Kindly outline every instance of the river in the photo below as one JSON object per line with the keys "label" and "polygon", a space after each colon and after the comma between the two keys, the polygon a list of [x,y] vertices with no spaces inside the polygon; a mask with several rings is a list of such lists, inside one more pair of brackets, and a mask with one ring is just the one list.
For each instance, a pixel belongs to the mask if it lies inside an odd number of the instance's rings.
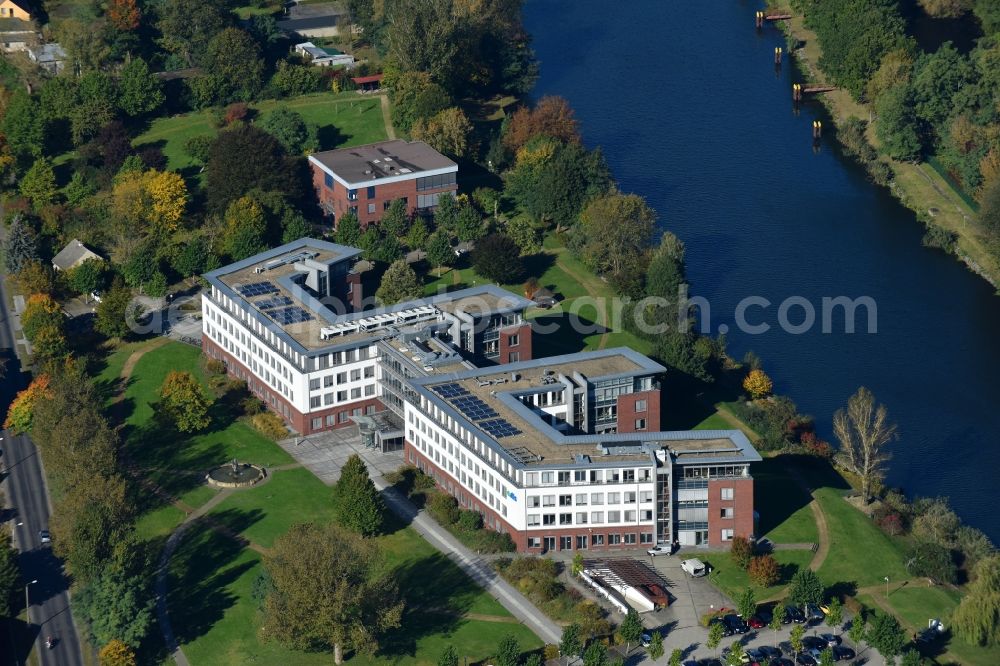
{"label": "river", "polygon": [[[711,302],[713,331],[727,325],[730,354],[738,358],[751,349],[760,355],[779,392],[793,396],[802,411],[815,416],[820,435],[831,439],[831,415],[861,385],[869,386],[901,428],[887,480],[915,496],[947,495],[961,517],[1000,543],[1000,515],[992,499],[1000,473],[1000,303],[989,285],[943,252],[921,247],[922,225],[884,189],[875,186],[825,138],[816,152],[811,141],[811,121],[824,117],[822,107],[809,102],[795,115],[791,101],[792,72],[788,64],[776,75],[772,53],[784,40],[775,28],[753,29],[755,3],[717,0],[681,4],[656,0],[526,0],[525,18],[542,70],[534,95],[557,94],[568,99],[576,111],[587,145],[601,145],[622,190],[642,194],[660,214],[661,224],[685,241],[692,293]],[[820,320],[822,297],[871,297],[877,305],[877,333],[868,335],[862,310],[856,334],[844,333],[843,317],[833,319],[833,333],[823,334],[819,321],[806,333],[792,334],[779,328],[778,305],[792,296],[808,299]],[[765,297],[773,305],[748,309],[747,320],[772,325],[766,334],[748,334],[736,328],[735,311],[742,298]],[[792,308],[788,318],[795,325],[803,320],[802,308]]]}

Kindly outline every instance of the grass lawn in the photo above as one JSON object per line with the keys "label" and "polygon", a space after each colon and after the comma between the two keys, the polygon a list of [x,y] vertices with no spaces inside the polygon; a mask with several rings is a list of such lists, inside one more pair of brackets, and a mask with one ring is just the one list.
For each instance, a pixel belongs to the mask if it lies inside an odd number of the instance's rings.
{"label": "grass lawn", "polygon": [[762,535],[776,543],[817,543],[819,539],[818,532],[813,513],[809,506],[811,499],[788,473],[781,458],[767,458],[753,467],[755,498],[755,509],[760,515],[759,530]]}
{"label": "grass lawn", "polygon": [[[694,430],[724,430],[731,429],[731,423],[717,412],[711,414],[703,420],[693,427]],[[756,478],[756,473],[754,475]]]}
{"label": "grass lawn", "polygon": [[785,587],[797,571],[808,566],[814,554],[809,550],[777,550],[772,554],[780,567],[780,578],[778,584],[767,588],[751,585],[747,573],[734,564],[728,552],[716,552],[691,551],[690,556],[695,557],[711,565],[709,580],[733,600],[748,586],[753,587],[758,601],[770,599],[781,596]]}
{"label": "grass lawn", "polygon": [[[340,93],[326,92],[279,100],[267,100],[251,105],[260,120],[276,108],[285,107],[299,112],[307,122],[315,124],[319,130],[320,148],[324,150],[376,142],[386,138],[379,97],[361,97],[354,93]],[[168,159],[168,169],[181,170],[196,166],[184,150],[184,143],[191,137],[216,134],[217,130],[213,125],[211,112],[206,110],[154,120],[146,131],[132,142],[135,146],[158,145]]]}

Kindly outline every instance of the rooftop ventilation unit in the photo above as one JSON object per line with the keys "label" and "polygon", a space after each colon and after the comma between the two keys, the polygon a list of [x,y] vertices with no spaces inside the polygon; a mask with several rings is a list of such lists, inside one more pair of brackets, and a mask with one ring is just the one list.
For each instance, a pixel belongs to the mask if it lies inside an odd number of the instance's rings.
{"label": "rooftop ventilation unit", "polygon": [[272,270],[287,264],[301,261],[309,259],[313,259],[319,255],[319,252],[307,251],[297,253],[269,261],[255,269],[255,273],[260,273]]}

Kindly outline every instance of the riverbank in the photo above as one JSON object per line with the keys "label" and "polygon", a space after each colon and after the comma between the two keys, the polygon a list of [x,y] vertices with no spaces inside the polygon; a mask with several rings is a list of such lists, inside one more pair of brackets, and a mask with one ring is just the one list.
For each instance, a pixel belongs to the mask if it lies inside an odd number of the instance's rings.
{"label": "riverbank", "polygon": [[[955,242],[950,251],[972,271],[987,281],[995,288],[1000,288],[1000,263],[988,250],[987,240],[979,225],[976,213],[950,183],[927,162],[914,163],[895,161],[880,153],[879,159],[890,165],[894,174],[890,189],[893,195],[930,229],[932,224],[955,236]],[[818,64],[823,53],[816,34],[805,26],[804,17],[797,16],[790,20],[779,22],[779,27],[785,33],[795,64],[809,81],[824,85],[830,83]],[[851,116],[866,120],[872,118],[872,108],[853,99],[847,90],[838,89],[816,96],[827,110],[833,122],[839,127]],[[866,133],[867,141],[878,151],[879,145],[873,125],[869,124]]]}

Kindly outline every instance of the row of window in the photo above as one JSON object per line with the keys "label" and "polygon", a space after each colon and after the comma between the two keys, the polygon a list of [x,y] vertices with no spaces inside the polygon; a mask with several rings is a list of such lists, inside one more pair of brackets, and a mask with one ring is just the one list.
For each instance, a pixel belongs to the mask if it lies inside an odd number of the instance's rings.
{"label": "row of window", "polygon": [[[574,536],[562,536],[558,537],[559,550],[586,550],[592,547],[603,547],[607,545],[636,545],[638,536],[638,543],[648,545],[653,544],[653,533],[644,532],[639,534],[631,533],[624,533],[594,534]],[[527,544],[528,549],[542,549],[546,552],[556,550],[557,537],[553,536],[528,537]]]}
{"label": "row of window", "polygon": [[627,510],[623,512],[619,510],[585,512],[550,514],[527,514],[527,527],[559,525],[563,526],[612,523],[634,523],[638,520],[646,522],[653,520],[653,510]]}
{"label": "row of window", "polygon": [[453,171],[452,172],[417,178],[416,181],[416,188],[418,192],[427,190],[453,186],[457,183],[457,173]]}
{"label": "row of window", "polygon": [[[651,503],[653,499],[653,490],[638,492],[633,491],[604,493],[600,492],[590,493],[564,494],[558,496],[558,506],[580,506],[591,505],[605,505],[605,497],[608,505],[629,504],[636,504],[637,498],[643,503]],[[527,497],[527,508],[550,507],[556,507],[557,495],[532,495]]]}
{"label": "row of window", "polygon": [[363,387],[353,387],[350,391],[344,390],[326,393],[323,396],[317,395],[310,397],[310,408],[313,409],[323,406],[329,406],[339,403],[347,402],[349,400],[357,400],[363,397],[373,397],[376,393],[376,384],[368,384]]}
{"label": "row of window", "polygon": [[371,379],[375,377],[375,369],[374,365],[370,365],[363,368],[357,368],[347,372],[341,372],[320,377],[309,378],[309,387],[310,391],[316,391],[321,389],[321,382],[323,388],[329,388],[337,384],[339,385],[359,381],[362,379]]}
{"label": "row of window", "polygon": [[355,408],[349,411],[345,410],[341,411],[337,414],[329,414],[324,417],[315,417],[311,419],[311,431],[315,432],[324,428],[331,428],[338,424],[346,424],[351,416],[371,415],[375,413],[376,409],[376,405],[369,405],[364,408]]}
{"label": "row of window", "polygon": [[377,347],[364,346],[356,349],[351,349],[324,354],[315,357],[315,369],[322,370],[343,364],[348,364],[358,361],[366,360],[372,356],[374,348],[377,355]]}
{"label": "row of window", "polygon": [[646,482],[651,481],[652,468],[642,468],[638,469],[610,469],[563,471],[525,472],[525,485],[530,487],[542,485],[596,484],[605,483],[609,484],[620,483]]}

